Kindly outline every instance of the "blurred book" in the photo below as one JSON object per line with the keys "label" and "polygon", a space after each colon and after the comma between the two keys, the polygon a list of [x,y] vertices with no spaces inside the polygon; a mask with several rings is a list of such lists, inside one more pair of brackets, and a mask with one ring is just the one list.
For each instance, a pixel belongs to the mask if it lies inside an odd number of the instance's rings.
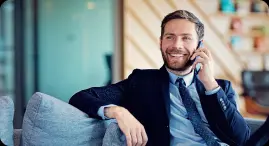
{"label": "blurred book", "polygon": [[250,2],[245,0],[235,0],[235,10],[237,14],[242,15],[246,15],[250,13],[250,9],[249,11],[250,6]]}
{"label": "blurred book", "polygon": [[224,13],[234,13],[235,11],[235,5],[234,0],[220,0],[220,11]]}
{"label": "blurred book", "polygon": [[242,51],[243,48],[242,39],[240,36],[234,35],[230,37],[230,45],[231,49],[233,49],[235,51]]}
{"label": "blurred book", "polygon": [[241,18],[239,17],[232,17],[230,25],[230,30],[232,33],[241,34],[243,33],[243,23]]}
{"label": "blurred book", "polygon": [[269,38],[268,40],[269,32],[269,27],[267,26],[253,26],[251,29],[251,33],[256,35],[255,36],[254,38],[253,36],[253,42],[254,40],[253,44],[254,46],[252,47],[256,50],[254,51],[263,52],[268,52],[269,48],[268,49],[269,45]]}
{"label": "blurred book", "polygon": [[251,0],[251,4],[250,9],[251,12],[259,13],[263,12],[264,13],[268,13],[268,5],[264,2],[261,0]]}

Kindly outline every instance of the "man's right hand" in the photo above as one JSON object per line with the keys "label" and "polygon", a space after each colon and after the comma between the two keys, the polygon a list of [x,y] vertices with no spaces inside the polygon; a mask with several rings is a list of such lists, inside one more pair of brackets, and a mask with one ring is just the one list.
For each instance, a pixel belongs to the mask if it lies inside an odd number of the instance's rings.
{"label": "man's right hand", "polygon": [[110,107],[106,107],[104,110],[104,113],[106,117],[111,118],[113,118],[117,120],[119,127],[126,137],[127,143],[128,146],[145,146],[148,140],[148,138],[145,130],[143,125],[126,109],[122,107],[118,106],[114,106]]}

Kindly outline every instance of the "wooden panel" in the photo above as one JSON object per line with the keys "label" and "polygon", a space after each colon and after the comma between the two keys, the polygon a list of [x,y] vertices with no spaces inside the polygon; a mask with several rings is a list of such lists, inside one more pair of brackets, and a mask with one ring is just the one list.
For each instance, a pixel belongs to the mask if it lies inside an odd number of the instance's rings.
{"label": "wooden panel", "polygon": [[[149,35],[144,31],[145,29],[139,25],[137,18],[136,20],[127,10],[126,15],[128,16],[125,20],[128,25],[128,26],[126,29],[125,36],[124,34],[125,39],[133,40],[132,41],[135,45],[136,43],[137,48],[140,48],[143,53],[148,55],[146,56],[151,59],[155,64],[151,64],[155,66],[153,67],[160,66],[161,62],[161,56],[159,48],[159,44],[155,41],[155,42],[151,39]],[[130,56],[129,59],[133,60],[137,59]]]}
{"label": "wooden panel", "polygon": [[[161,31],[161,22],[164,16],[173,11],[180,8],[192,11],[200,18],[201,17],[197,12],[193,6],[189,3],[183,0],[177,1],[179,0],[126,0],[125,4],[124,17],[124,40],[125,44],[124,49],[125,54],[124,55],[125,60],[124,64],[128,66],[128,70],[138,68],[143,68],[151,64],[151,68],[159,68],[163,63],[160,50],[159,49],[159,38]],[[215,67],[215,77],[224,77],[229,80],[235,80],[237,83],[240,79],[240,72],[242,68],[240,64],[234,60],[234,56],[230,53],[221,41],[216,35],[212,34],[212,30],[207,30],[211,28],[206,26],[206,42],[214,57],[216,62]],[[216,37],[217,41],[217,46],[214,39],[211,43],[212,37]],[[127,77],[129,74],[125,71],[124,77]],[[133,49],[139,49],[139,51],[133,51]],[[146,65],[140,65],[144,61]],[[144,57],[148,59],[141,59],[141,57]],[[133,56],[132,52],[137,53]],[[129,64],[132,62],[138,62],[136,63]],[[139,56],[140,59],[136,58]],[[234,66],[229,66],[231,64]],[[127,66],[125,67],[127,71]]]}
{"label": "wooden panel", "polygon": [[153,9],[155,13],[159,16],[160,20],[159,24],[160,23],[161,25],[161,21],[167,14],[172,12],[176,10],[170,6],[172,5],[168,5],[170,4],[168,2],[170,1],[164,0],[146,0],[148,5],[152,7],[152,11]]}
{"label": "wooden panel", "polygon": [[[159,42],[160,30],[160,19],[144,1],[128,0],[128,4],[130,4],[126,6],[126,11],[129,11],[135,17],[138,22],[136,23],[140,23],[141,27],[142,27],[146,28],[143,30],[148,33],[146,34],[148,35],[157,43]],[[128,25],[125,27],[129,27]]]}
{"label": "wooden panel", "polygon": [[[126,53],[125,58],[126,62],[125,63],[126,65],[131,67],[135,67],[144,68],[142,69],[157,67],[155,63],[146,56],[148,54],[144,54],[143,50],[142,52],[141,49],[142,48],[137,48],[137,46],[131,41],[127,38],[125,42],[126,46],[125,53]],[[136,60],[127,58],[128,57],[136,58],[134,59]]]}
{"label": "wooden panel", "polygon": [[[218,19],[210,16],[218,9],[218,0],[125,0],[124,3],[124,51],[124,78],[127,78],[130,73],[136,68],[144,69],[145,68],[158,68],[162,66],[163,62],[159,46],[159,37],[161,34],[161,22],[164,16],[177,9],[182,9],[190,11],[196,15],[205,25],[205,46],[211,50],[215,62],[214,66],[215,72],[215,77],[225,79],[232,81],[233,87],[238,94],[240,94],[242,90],[241,83],[241,71],[243,70],[244,64],[241,62],[249,58],[242,58],[228,48],[222,34],[228,30],[223,27],[229,25],[228,18],[222,17]],[[243,98],[240,98],[240,107],[240,111],[247,115],[244,111],[245,109],[242,105],[244,101]],[[251,21],[252,25],[259,22]],[[251,45],[246,43],[246,45],[251,46]]]}

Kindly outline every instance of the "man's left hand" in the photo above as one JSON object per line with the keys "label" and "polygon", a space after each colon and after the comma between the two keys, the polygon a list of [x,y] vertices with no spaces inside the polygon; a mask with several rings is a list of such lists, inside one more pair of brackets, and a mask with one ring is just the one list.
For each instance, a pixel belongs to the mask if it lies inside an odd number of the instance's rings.
{"label": "man's left hand", "polygon": [[[195,59],[196,56],[197,58],[193,65],[193,69],[195,69],[197,64],[200,63],[201,65],[200,71],[199,71],[198,75],[200,80],[204,85],[207,91],[210,90],[212,90],[218,87],[218,83],[216,81],[214,77],[214,67],[213,60],[212,56],[210,52],[207,48],[198,48],[194,53],[191,58],[191,60]],[[200,57],[197,57],[198,56]]]}

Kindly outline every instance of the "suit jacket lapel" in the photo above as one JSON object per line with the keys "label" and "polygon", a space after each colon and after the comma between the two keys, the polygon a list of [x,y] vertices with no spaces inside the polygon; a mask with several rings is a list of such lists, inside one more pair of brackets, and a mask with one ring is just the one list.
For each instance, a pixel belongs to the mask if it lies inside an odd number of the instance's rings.
{"label": "suit jacket lapel", "polygon": [[167,114],[167,118],[169,118],[170,114],[170,104],[169,89],[169,75],[164,65],[163,65],[160,70],[160,83],[162,92],[163,102],[165,105],[166,112]]}
{"label": "suit jacket lapel", "polygon": [[206,103],[203,99],[207,98],[205,92],[206,90],[202,82],[199,79],[197,74],[195,77],[195,79],[197,92],[199,96],[201,105],[202,108],[205,116],[208,122],[209,125],[210,123],[210,126],[214,126],[213,122],[211,121],[212,117],[209,116],[208,112],[211,112],[209,111],[214,109],[208,109],[208,107],[207,109],[208,105],[206,105],[211,103]]}
{"label": "suit jacket lapel", "polygon": [[206,90],[202,82],[199,80],[198,75],[195,75],[198,73],[195,73],[194,78],[197,91],[197,92],[199,96],[200,97],[204,97],[205,96],[205,92]]}

